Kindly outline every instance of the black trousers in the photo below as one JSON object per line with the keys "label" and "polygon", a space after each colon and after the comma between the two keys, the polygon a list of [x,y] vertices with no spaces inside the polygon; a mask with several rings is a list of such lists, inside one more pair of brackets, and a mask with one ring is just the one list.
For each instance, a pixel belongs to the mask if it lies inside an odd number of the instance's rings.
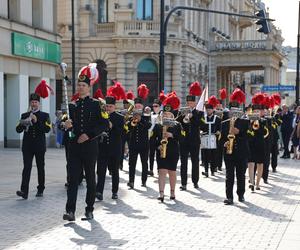
{"label": "black trousers", "polygon": [[180,151],[181,167],[180,171],[181,175],[181,184],[185,186],[186,184],[187,186],[187,181],[188,163],[188,157],[190,153],[192,165],[192,183],[197,184],[199,180],[199,154],[200,144],[196,145],[180,145]]}
{"label": "black trousers", "polygon": [[130,183],[134,183],[135,178],[135,174],[137,159],[138,155],[140,155],[142,166],[142,183],[146,183],[147,179],[148,169],[148,158],[149,148],[145,148],[141,150],[139,149],[134,148],[130,148],[129,151],[129,181]]}
{"label": "black trousers", "polygon": [[264,181],[267,181],[268,180],[269,172],[269,167],[271,159],[271,145],[265,149],[265,157],[263,167],[263,174],[262,176]]}
{"label": "black trousers", "polygon": [[223,158],[223,156],[224,144],[220,142],[218,142],[216,156],[216,167],[220,169],[222,168]]}
{"label": "black trousers", "polygon": [[115,156],[106,157],[100,156],[98,156],[97,165],[97,177],[98,179],[96,188],[96,192],[103,194],[104,187],[105,183],[106,173],[107,169],[109,169],[111,173],[112,179],[112,193],[116,193],[118,192],[119,184],[119,157]]}
{"label": "black trousers", "polygon": [[156,151],[156,143],[151,141],[150,139],[149,150],[149,165],[150,171],[153,171],[154,164],[154,160]]}
{"label": "black trousers", "polygon": [[79,178],[83,167],[85,172],[87,187],[86,200],[86,211],[93,211],[93,207],[95,200],[96,187],[95,174],[95,165],[97,160],[98,150],[98,144],[96,140],[81,144],[75,143],[70,143],[69,166],[69,173],[70,181],[69,186],[67,192],[68,200],[67,198],[66,211],[69,212],[75,212],[76,208],[77,194],[78,190]]}
{"label": "black trousers", "polygon": [[29,149],[25,150],[22,150],[23,158],[23,167],[22,176],[21,191],[22,191],[26,194],[28,194],[29,189],[29,185],[31,174],[33,158],[34,156],[36,162],[38,177],[38,187],[37,185],[38,192],[43,192],[45,188],[45,161],[44,159],[45,155],[45,151],[38,151],[34,152]]}
{"label": "black trousers", "polygon": [[231,158],[233,159],[225,159],[226,175],[226,195],[227,199],[233,199],[233,188],[235,180],[235,175],[236,173],[237,185],[237,195],[240,197],[244,195],[245,191],[245,174],[247,167],[247,161],[244,159],[237,159]]}
{"label": "black trousers", "polygon": [[[70,182],[69,171],[69,162],[68,164],[69,160],[69,142],[66,142],[64,145],[65,149],[66,165],[66,173],[67,175],[66,180],[68,184]],[[82,169],[81,173],[79,177],[79,184],[82,183],[84,175],[83,170],[83,166]]]}
{"label": "black trousers", "polygon": [[290,156],[289,144],[290,140],[291,133],[282,133],[282,138],[284,146],[284,154],[282,155],[286,156]]}
{"label": "black trousers", "polygon": [[277,141],[273,143],[271,147],[271,165],[273,170],[275,170],[277,166],[278,158],[279,151],[278,150],[278,145]]}
{"label": "black trousers", "polygon": [[129,143],[129,136],[127,135],[123,135],[122,140],[122,152],[120,156],[119,165],[122,166],[123,169],[124,154],[125,152],[125,147],[126,141],[128,145]]}
{"label": "black trousers", "polygon": [[203,158],[202,162],[203,162],[205,170],[205,172],[208,172],[209,168],[209,164],[210,166],[211,172],[215,172],[216,168],[216,159],[217,149],[202,149],[203,155],[202,153]]}

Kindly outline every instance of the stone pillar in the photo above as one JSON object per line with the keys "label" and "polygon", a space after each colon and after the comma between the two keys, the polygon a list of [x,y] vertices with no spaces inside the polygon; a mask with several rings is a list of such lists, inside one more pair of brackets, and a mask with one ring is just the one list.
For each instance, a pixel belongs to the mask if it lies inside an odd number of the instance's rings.
{"label": "stone pillar", "polygon": [[125,65],[126,65],[125,62],[125,53],[117,53],[117,62],[116,77],[118,81],[124,84],[126,84],[125,81],[125,72],[126,74]]}
{"label": "stone pillar", "polygon": [[4,145],[4,76],[3,72],[0,72],[0,147],[1,149]]}
{"label": "stone pillar", "polygon": [[270,85],[271,83],[271,67],[268,66],[264,68],[264,84],[266,85]]}
{"label": "stone pillar", "polygon": [[177,95],[183,99],[184,97],[182,94],[182,87],[181,70],[182,64],[180,55],[174,55],[173,58],[173,65],[172,69],[173,69],[171,73],[172,75],[173,82],[171,83],[172,85],[172,90],[176,91]]}
{"label": "stone pillar", "polygon": [[21,134],[17,134],[15,128],[17,123],[20,118],[21,114],[27,111],[29,103],[28,100],[29,94],[28,90],[29,88],[28,75],[7,75],[7,110],[5,110],[6,114],[6,127],[7,147],[20,147],[21,143]]}

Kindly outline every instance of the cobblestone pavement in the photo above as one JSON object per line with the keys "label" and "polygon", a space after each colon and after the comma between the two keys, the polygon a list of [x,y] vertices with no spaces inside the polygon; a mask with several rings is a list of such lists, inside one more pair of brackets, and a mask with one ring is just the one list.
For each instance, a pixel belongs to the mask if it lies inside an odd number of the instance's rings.
{"label": "cobblestone pavement", "polygon": [[[107,178],[104,201],[96,203],[94,215],[95,219],[90,222],[79,220],[84,213],[85,185],[81,186],[79,190],[76,215],[77,219],[75,223],[67,223],[62,220],[66,199],[66,191],[64,187],[65,175],[65,164],[63,150],[55,149],[48,149],[46,156],[46,188],[43,199],[35,197],[37,183],[36,168],[33,168],[30,189],[29,200],[23,200],[16,197],[15,192],[19,187],[22,167],[22,156],[19,150],[9,149],[0,151],[0,166],[1,171],[0,188],[0,249],[153,249],[282,249],[286,250],[295,249],[300,249],[300,163],[293,160],[279,161],[278,173],[270,173],[270,184],[262,184],[262,190],[252,193],[247,190],[244,203],[235,202],[234,206],[223,206],[223,201],[225,193],[224,171],[211,178],[199,178],[200,189],[194,189],[190,182],[186,192],[179,191],[179,177],[176,192],[176,201],[170,201],[168,196],[164,205],[155,200],[158,195],[157,178],[148,178],[147,187],[142,189],[140,177],[136,177],[135,190],[128,190],[126,184],[128,177],[128,172],[122,170],[119,196],[119,200],[115,201],[111,199],[111,192],[110,177]],[[123,168],[129,170],[127,164]],[[168,184],[165,191],[169,192]]]}

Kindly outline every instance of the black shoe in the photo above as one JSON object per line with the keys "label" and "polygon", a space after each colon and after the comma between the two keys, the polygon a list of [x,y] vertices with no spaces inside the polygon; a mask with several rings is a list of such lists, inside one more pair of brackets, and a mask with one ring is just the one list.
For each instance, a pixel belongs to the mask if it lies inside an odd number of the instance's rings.
{"label": "black shoe", "polygon": [[151,170],[149,171],[148,172],[149,177],[150,176],[154,176],[154,172]]}
{"label": "black shoe", "polygon": [[103,199],[103,194],[99,192],[96,192],[96,198],[100,201],[104,200]]}
{"label": "black shoe", "polygon": [[273,173],[276,173],[277,171],[275,167],[273,170]]}
{"label": "black shoe", "polygon": [[84,220],[91,220],[95,217],[93,217],[93,212],[89,211],[87,211],[85,212],[85,216]]}
{"label": "black shoe", "polygon": [[218,170],[221,171],[222,171],[222,167],[218,167]]}
{"label": "black shoe", "polygon": [[123,165],[119,165],[119,169],[122,170],[123,170]]}
{"label": "black shoe", "polygon": [[194,188],[198,189],[199,187],[200,186],[196,183],[195,185],[194,183]]}
{"label": "black shoe", "polygon": [[250,188],[253,193],[254,191],[254,185],[249,185],[249,189]]}
{"label": "black shoe", "polygon": [[215,176],[214,171],[211,171],[211,175],[214,176]]}
{"label": "black shoe", "polygon": [[118,194],[117,193],[113,193],[112,195],[112,199],[116,199],[114,200],[118,199]]}
{"label": "black shoe", "polygon": [[69,187],[69,183],[67,181],[65,184],[65,187]]}
{"label": "black shoe", "polygon": [[22,197],[23,199],[27,199],[28,197],[29,196],[22,191],[16,191],[16,195]]}
{"label": "black shoe", "polygon": [[180,185],[180,190],[183,191],[185,191],[187,189],[186,186],[187,185],[182,185],[181,187]]}
{"label": "black shoe", "polygon": [[256,187],[256,190],[260,190],[260,187]]}
{"label": "black shoe", "polygon": [[163,203],[164,201],[164,196],[161,196],[156,199],[160,201]]}
{"label": "black shoe", "polygon": [[269,184],[267,180],[264,180],[265,185],[266,184]]}
{"label": "black shoe", "polygon": [[239,196],[238,200],[240,201],[238,202],[244,202],[245,200],[243,196]]}
{"label": "black shoe", "polygon": [[224,202],[225,205],[232,205],[233,204],[233,200],[231,199],[225,199]]}
{"label": "black shoe", "polygon": [[134,189],[134,183],[133,182],[129,182],[128,184],[127,182],[127,186],[131,189]]}
{"label": "black shoe", "polygon": [[43,192],[38,191],[36,194],[36,197],[43,197]]}
{"label": "black shoe", "polygon": [[208,172],[202,172],[202,176],[203,175],[206,177],[208,177]]}
{"label": "black shoe", "polygon": [[71,221],[75,221],[75,216],[73,212],[68,212],[63,215],[63,220]]}
{"label": "black shoe", "polygon": [[142,183],[141,187],[142,186],[143,187],[147,187],[146,184],[147,183]]}
{"label": "black shoe", "polygon": [[110,171],[109,170],[109,175],[112,176],[112,172]]}

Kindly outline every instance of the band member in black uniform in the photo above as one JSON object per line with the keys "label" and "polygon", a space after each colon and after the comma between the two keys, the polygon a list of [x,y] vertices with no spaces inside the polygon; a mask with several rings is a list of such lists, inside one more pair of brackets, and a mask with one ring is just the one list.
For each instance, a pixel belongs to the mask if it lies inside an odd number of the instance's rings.
{"label": "band member in black uniform", "polygon": [[[243,119],[242,115],[243,111],[238,107],[243,102],[239,101],[244,99],[245,95],[240,89],[236,89],[232,94],[230,100],[231,98],[230,106],[231,110],[230,112],[231,118],[224,121],[222,125],[222,138],[225,138],[226,141],[224,145],[224,159],[226,170],[226,198],[224,201],[224,205],[232,205],[234,199],[233,192],[233,188],[235,180],[235,176],[236,174],[237,186],[237,192],[239,202],[244,202],[245,184],[245,175],[247,167],[247,159],[249,152],[247,137],[247,131],[249,127],[249,119]],[[239,109],[237,110],[233,111],[233,109]]]}
{"label": "band member in black uniform", "polygon": [[16,128],[17,133],[21,133],[24,132],[22,145],[23,163],[24,165],[22,173],[22,178],[21,189],[15,193],[24,199],[28,198],[29,185],[31,173],[33,157],[35,157],[38,175],[38,181],[37,192],[36,197],[42,197],[45,186],[45,163],[46,141],[45,134],[49,132],[51,128],[51,124],[49,114],[44,112],[40,111],[40,97],[38,93],[34,93],[30,95],[30,111],[22,114],[20,121]]}
{"label": "band member in black uniform", "polygon": [[148,131],[151,127],[150,116],[144,116],[143,113],[144,107],[142,98],[138,97],[134,100],[135,104],[135,108],[133,116],[127,123],[130,135],[129,146],[129,181],[127,185],[132,189],[134,188],[135,174],[137,159],[138,155],[140,155],[142,166],[142,186],[146,187],[147,176],[148,172],[148,166],[149,144],[149,140]]}
{"label": "band member in black uniform", "polygon": [[[253,192],[256,183],[256,190],[260,190],[260,182],[263,172],[263,165],[265,158],[265,146],[264,137],[268,135],[268,128],[266,127],[266,123],[264,119],[260,119],[263,114],[262,107],[262,102],[264,98],[263,94],[257,93],[252,99],[252,114],[249,114],[249,120],[252,120],[249,128],[247,132],[248,136],[249,146],[250,152],[250,156],[248,160],[248,167],[250,183],[249,187]],[[255,164],[257,171],[257,178],[255,184]],[[256,117],[257,118],[251,119],[251,115]]]}
{"label": "band member in black uniform", "polygon": [[293,112],[289,111],[289,108],[286,106],[288,105],[282,105],[282,109],[281,120],[282,120],[281,129],[282,136],[284,147],[284,152],[281,158],[285,159],[290,158],[290,154],[289,145],[291,137],[292,131],[293,133],[293,118],[294,120]]}
{"label": "band member in black uniform", "polygon": [[95,166],[98,154],[98,136],[104,131],[108,129],[109,125],[108,119],[102,114],[99,102],[98,100],[90,98],[91,70],[89,67],[84,67],[80,72],[78,77],[77,90],[79,94],[79,98],[76,102],[73,110],[70,114],[70,119],[65,122],[65,126],[67,129],[71,129],[74,136],[70,139],[69,150],[69,171],[70,181],[67,193],[68,198],[66,205],[66,212],[63,217],[64,220],[73,221],[75,220],[75,214],[79,177],[83,165],[87,186],[86,201],[87,205],[85,211],[86,219],[92,219],[96,192],[95,171]]}
{"label": "band member in black uniform", "polygon": [[124,118],[120,113],[115,112],[116,106],[115,107],[116,99],[110,95],[105,98],[106,102],[106,110],[109,115],[110,129],[106,132],[105,136],[99,138],[99,151],[97,165],[97,172],[98,180],[96,190],[96,196],[98,200],[103,200],[103,193],[105,181],[106,171],[108,167],[111,171],[112,179],[112,199],[118,199],[119,177],[119,161],[121,153],[122,141],[122,132],[124,124]]}
{"label": "band member in black uniform", "polygon": [[[122,150],[120,158],[120,167],[119,165],[120,170],[123,170],[123,164],[124,158],[128,158],[128,152],[125,156],[125,146],[127,142],[127,146],[129,145],[129,141],[130,135],[128,130],[128,126],[127,125],[123,127],[122,134]],[[124,110],[128,110],[129,109],[131,104],[129,103],[128,99],[124,99],[126,100],[123,100],[123,106]]]}
{"label": "band member in black uniform", "polygon": [[176,121],[172,112],[175,108],[176,109],[180,106],[178,105],[179,101],[174,101],[174,98],[179,98],[176,96],[172,96],[167,98],[164,102],[164,108],[161,119],[161,124],[157,123],[153,130],[153,137],[156,138],[157,163],[159,174],[158,183],[159,181],[159,195],[158,199],[162,202],[164,201],[165,180],[167,174],[169,175],[170,185],[170,199],[174,201],[175,197],[176,173],[178,159],[179,161],[179,141],[182,136],[182,128],[179,122]]}
{"label": "band member in black uniform", "polygon": [[149,130],[150,137],[149,142],[149,169],[148,173],[151,177],[152,176],[154,175],[153,171],[154,161],[156,149],[156,141],[155,137],[151,136],[151,135],[156,124],[160,113],[160,108],[161,104],[159,100],[157,99],[155,99],[152,106],[153,110],[151,113],[151,127]]}
{"label": "band member in black uniform", "polygon": [[217,140],[220,139],[221,119],[215,115],[214,114],[214,107],[217,105],[218,101],[215,96],[211,96],[205,105],[206,113],[201,124],[201,129],[203,132],[203,138],[207,138],[207,145],[202,144],[202,152],[203,162],[205,170],[206,171],[201,173],[208,178],[209,175],[208,173],[209,167],[210,164],[211,176],[212,174],[213,176],[216,171],[216,156],[215,158],[217,151]]}
{"label": "band member in black uniform", "polygon": [[275,172],[276,172],[277,165],[278,161],[279,150],[278,146],[279,136],[278,127],[281,125],[282,121],[280,118],[279,114],[275,114],[273,115],[272,128],[273,134],[273,138],[271,146],[271,163],[272,171]]}
{"label": "band member in black uniform", "polygon": [[184,139],[180,143],[180,154],[181,166],[180,170],[181,178],[181,185],[180,189],[183,191],[187,189],[188,165],[188,158],[190,154],[192,165],[192,181],[194,185],[194,188],[199,188],[198,184],[199,178],[199,161],[200,139],[200,125],[201,117],[203,117],[203,113],[197,110],[196,109],[196,96],[192,95],[188,95],[186,98],[188,108],[190,108],[189,113],[181,115],[179,110],[179,115],[177,119],[181,124],[183,128],[185,135]]}

